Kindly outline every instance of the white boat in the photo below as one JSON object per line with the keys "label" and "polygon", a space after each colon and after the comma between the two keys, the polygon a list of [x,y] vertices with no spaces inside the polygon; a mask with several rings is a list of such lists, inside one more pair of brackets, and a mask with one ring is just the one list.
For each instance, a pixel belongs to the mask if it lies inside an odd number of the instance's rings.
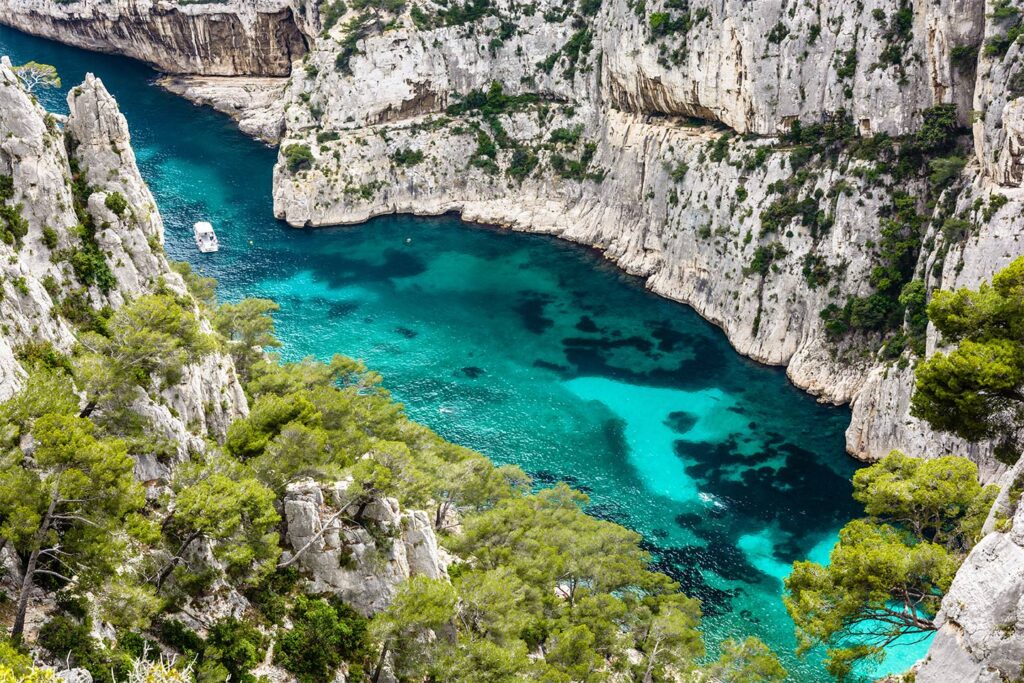
{"label": "white boat", "polygon": [[208,222],[196,222],[193,229],[196,245],[200,252],[207,253],[217,252],[219,248],[218,240],[212,225]]}

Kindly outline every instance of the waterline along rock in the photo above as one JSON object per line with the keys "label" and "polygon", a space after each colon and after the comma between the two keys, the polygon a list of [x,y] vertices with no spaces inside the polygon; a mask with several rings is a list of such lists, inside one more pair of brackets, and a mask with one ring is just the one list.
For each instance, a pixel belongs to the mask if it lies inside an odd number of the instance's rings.
{"label": "waterline along rock", "polygon": [[[915,329],[903,293],[977,286],[1024,252],[1024,61],[1018,0],[864,0],[863,2],[542,0],[526,7],[510,0],[463,4],[411,0],[404,7],[372,9],[325,2],[323,8],[280,0],[207,4],[117,0],[108,4],[0,0],[0,22],[93,49],[120,51],[189,78],[171,81],[168,88],[229,113],[247,132],[281,144],[274,175],[274,214],[297,228],[356,223],[394,212],[434,215],[458,211],[463,219],[548,234],[601,249],[620,268],[644,278],[651,291],[691,306],[721,328],[739,352],[768,364],[785,365],[791,381],[827,402],[852,404],[847,450],[862,460],[876,460],[896,448],[916,457],[956,453],[973,458],[984,480],[1008,487],[1016,483],[988,443],[969,444],[933,430],[909,414],[914,361],[941,348],[935,329]],[[428,523],[385,498],[360,511],[347,510],[343,482],[326,491],[309,481],[291,485],[284,505],[291,550],[318,590],[335,592],[367,614],[380,610],[399,581],[414,574],[444,575],[445,563]],[[942,625],[918,681],[994,681],[1019,675],[1023,555],[1019,509],[1013,523],[982,538],[956,577],[938,622]],[[40,243],[43,224],[69,224],[68,162],[57,130],[14,84],[9,69],[0,70],[0,174],[12,174],[17,197],[52,196],[55,202],[25,202],[31,211],[24,250],[14,261],[3,260],[7,287],[22,277],[27,292],[0,301],[0,313],[16,332],[0,342],[0,387],[21,376],[13,344],[34,334],[35,321],[49,316],[54,304],[37,273],[58,272]],[[134,285],[160,272],[160,260],[140,252],[139,237],[160,234],[146,218],[146,196],[134,192],[133,162],[119,165],[103,139],[119,139],[98,80],[72,96],[68,129],[84,143],[82,164],[104,172],[128,168],[129,182],[97,192],[118,190],[142,213],[130,228],[105,214],[101,194],[88,206],[99,220],[111,223],[104,245],[127,256],[117,281]],[[863,321],[872,313],[860,305],[886,297],[904,312],[896,324]],[[209,389],[229,393],[228,410],[245,411],[228,367]],[[65,350],[74,339],[61,323],[41,327],[44,339]],[[348,513],[372,518],[381,537],[342,521]],[[945,146],[936,131],[959,126],[965,147]],[[187,381],[178,400],[193,407],[206,389]],[[370,576],[368,562],[383,560],[385,573]],[[287,79],[253,87],[251,77]]]}
{"label": "waterline along rock", "polygon": [[149,63],[166,72],[218,75],[280,76],[289,74],[292,62],[305,52],[305,41],[292,8],[280,0],[233,0],[229,3],[170,2],[159,0],[117,0],[113,2],[81,2],[61,3],[48,0],[3,0],[0,4],[0,21],[36,35],[94,50],[126,55]]}

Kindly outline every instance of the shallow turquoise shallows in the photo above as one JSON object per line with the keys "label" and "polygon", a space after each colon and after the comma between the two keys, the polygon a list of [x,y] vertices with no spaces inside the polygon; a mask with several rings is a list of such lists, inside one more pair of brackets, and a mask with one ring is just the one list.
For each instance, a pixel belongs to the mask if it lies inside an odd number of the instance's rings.
{"label": "shallow turquoise shallows", "polygon": [[[0,28],[0,51],[18,62],[32,59],[57,65],[67,88],[93,70],[117,98],[131,126],[135,151],[166,222],[168,252],[219,280],[221,299],[264,296],[281,303],[278,327],[286,359],[347,353],[376,369],[412,417],[454,441],[477,449],[501,463],[518,463],[541,483],[565,480],[592,496],[591,512],[640,531],[661,568],[704,603],[706,639],[712,654],[723,637],[757,634],[780,653],[795,682],[827,681],[819,654],[797,660],[792,625],[781,603],[782,579],[795,559],[826,560],[840,526],[859,512],[849,495],[854,464],[843,452],[843,434],[850,412],[822,406],[787,383],[783,371],[760,366],[735,354],[723,334],[686,307],[653,296],[594,252],[553,239],[470,226],[454,218],[387,217],[358,227],[299,231],[274,220],[271,208],[271,171],[276,152],[241,135],[229,120],[152,87],[153,72],[128,60],[85,52]],[[201,256],[191,241],[191,225],[198,220],[211,220],[220,238],[220,253]],[[879,672],[902,669],[922,653],[921,645],[896,650]],[[42,94],[48,108],[66,112],[63,92]]]}

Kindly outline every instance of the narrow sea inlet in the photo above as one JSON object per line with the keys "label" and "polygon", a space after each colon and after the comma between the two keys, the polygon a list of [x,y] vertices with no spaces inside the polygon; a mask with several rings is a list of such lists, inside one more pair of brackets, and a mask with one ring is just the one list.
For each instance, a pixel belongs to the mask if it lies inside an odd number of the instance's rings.
{"label": "narrow sea inlet", "polygon": [[[356,227],[298,231],[274,220],[271,209],[271,173],[276,151],[243,136],[228,119],[167,94],[151,84],[153,71],[125,59],[80,51],[0,28],[0,51],[16,63],[33,60],[54,64],[69,88],[91,70],[105,82],[128,118],[139,163],[165,219],[169,255],[220,281],[220,298],[268,297],[282,305],[277,324],[285,357],[352,355],[384,375],[386,385],[416,419],[454,441],[480,451],[499,462],[520,464],[540,485],[564,480],[591,496],[590,512],[640,531],[660,567],[703,603],[706,640],[711,653],[726,636],[758,635],[779,654],[794,681],[824,681],[820,654],[797,660],[792,625],[781,603],[782,581],[795,559],[826,560],[839,528],[860,511],[849,495],[855,463],[844,454],[843,435],[850,412],[825,406],[788,384],[782,369],[762,367],[736,354],[722,333],[685,306],[659,298],[591,251],[550,238],[472,226],[453,218],[387,217]],[[212,222],[221,241],[219,254],[199,254],[192,239],[192,224],[200,219]],[[872,674],[904,670],[928,645],[899,649]],[[65,92],[42,92],[46,108],[63,113]]]}

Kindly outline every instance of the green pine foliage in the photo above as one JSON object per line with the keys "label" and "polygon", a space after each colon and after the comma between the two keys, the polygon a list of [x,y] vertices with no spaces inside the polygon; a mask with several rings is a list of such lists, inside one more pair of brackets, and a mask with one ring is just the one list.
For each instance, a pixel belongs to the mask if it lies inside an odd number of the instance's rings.
{"label": "green pine foliage", "polygon": [[936,292],[927,309],[927,315],[946,343],[957,346],[947,353],[939,352],[917,366],[915,391],[911,403],[912,414],[927,421],[934,429],[953,433],[970,441],[997,439],[997,455],[1010,465],[1019,459],[1020,447],[1016,435],[1024,423],[1024,273],[1024,257],[1020,257],[978,288]]}
{"label": "green pine foliage", "polygon": [[[497,467],[480,454],[447,442],[409,419],[381,385],[381,377],[348,357],[281,363],[263,351],[274,346],[273,303],[256,299],[217,306],[215,283],[178,266],[191,294],[154,293],[136,298],[107,315],[99,329],[81,328],[79,345],[69,358],[43,347],[26,348],[19,357],[32,370],[24,389],[1,406],[0,533],[17,552],[26,581],[14,599],[14,614],[22,614],[33,590],[63,588],[62,611],[46,627],[39,643],[54,657],[68,657],[103,681],[120,680],[150,638],[184,657],[199,681],[254,681],[253,668],[264,660],[272,637],[275,663],[304,683],[329,682],[343,665],[352,680],[374,679],[385,661],[403,679],[597,681],[614,672],[632,681],[666,681],[695,670],[703,653],[700,606],[667,577],[653,570],[638,533],[585,514],[588,498],[563,483],[538,491],[518,466]],[[326,482],[352,478],[346,524],[361,525],[384,548],[390,541],[362,512],[382,496],[396,497],[404,508],[428,510],[441,541],[454,556],[450,581],[418,576],[404,584],[386,611],[368,620],[332,597],[306,595],[302,574],[281,561],[281,498],[288,483],[304,476]],[[172,454],[132,408],[133,397],[171,387],[213,348],[230,353],[238,362],[250,403],[249,415],[232,423],[224,443],[175,466],[163,494],[147,501],[128,453]],[[201,635],[186,626],[178,612],[228,585],[248,596],[254,609],[216,621]],[[722,662],[723,671],[776,671],[774,658],[757,640],[736,645]],[[117,644],[92,639],[90,619],[95,612],[119,630]],[[203,333],[199,312],[212,316],[214,333]],[[20,449],[28,434],[35,447],[30,457]],[[17,618],[13,635],[21,636],[24,620]]]}
{"label": "green pine foliage", "polygon": [[826,566],[809,561],[796,562],[786,581],[785,605],[796,626],[800,655],[822,645],[827,649],[827,669],[839,681],[850,680],[856,662],[880,655],[889,644],[902,637],[926,636],[936,629],[934,620],[943,597],[965,555],[979,538],[982,525],[998,489],[979,486],[977,467],[967,459],[951,456],[922,461],[895,451],[878,463],[859,471],[854,477],[854,497],[865,505],[866,518],[852,521],[844,527]]}

